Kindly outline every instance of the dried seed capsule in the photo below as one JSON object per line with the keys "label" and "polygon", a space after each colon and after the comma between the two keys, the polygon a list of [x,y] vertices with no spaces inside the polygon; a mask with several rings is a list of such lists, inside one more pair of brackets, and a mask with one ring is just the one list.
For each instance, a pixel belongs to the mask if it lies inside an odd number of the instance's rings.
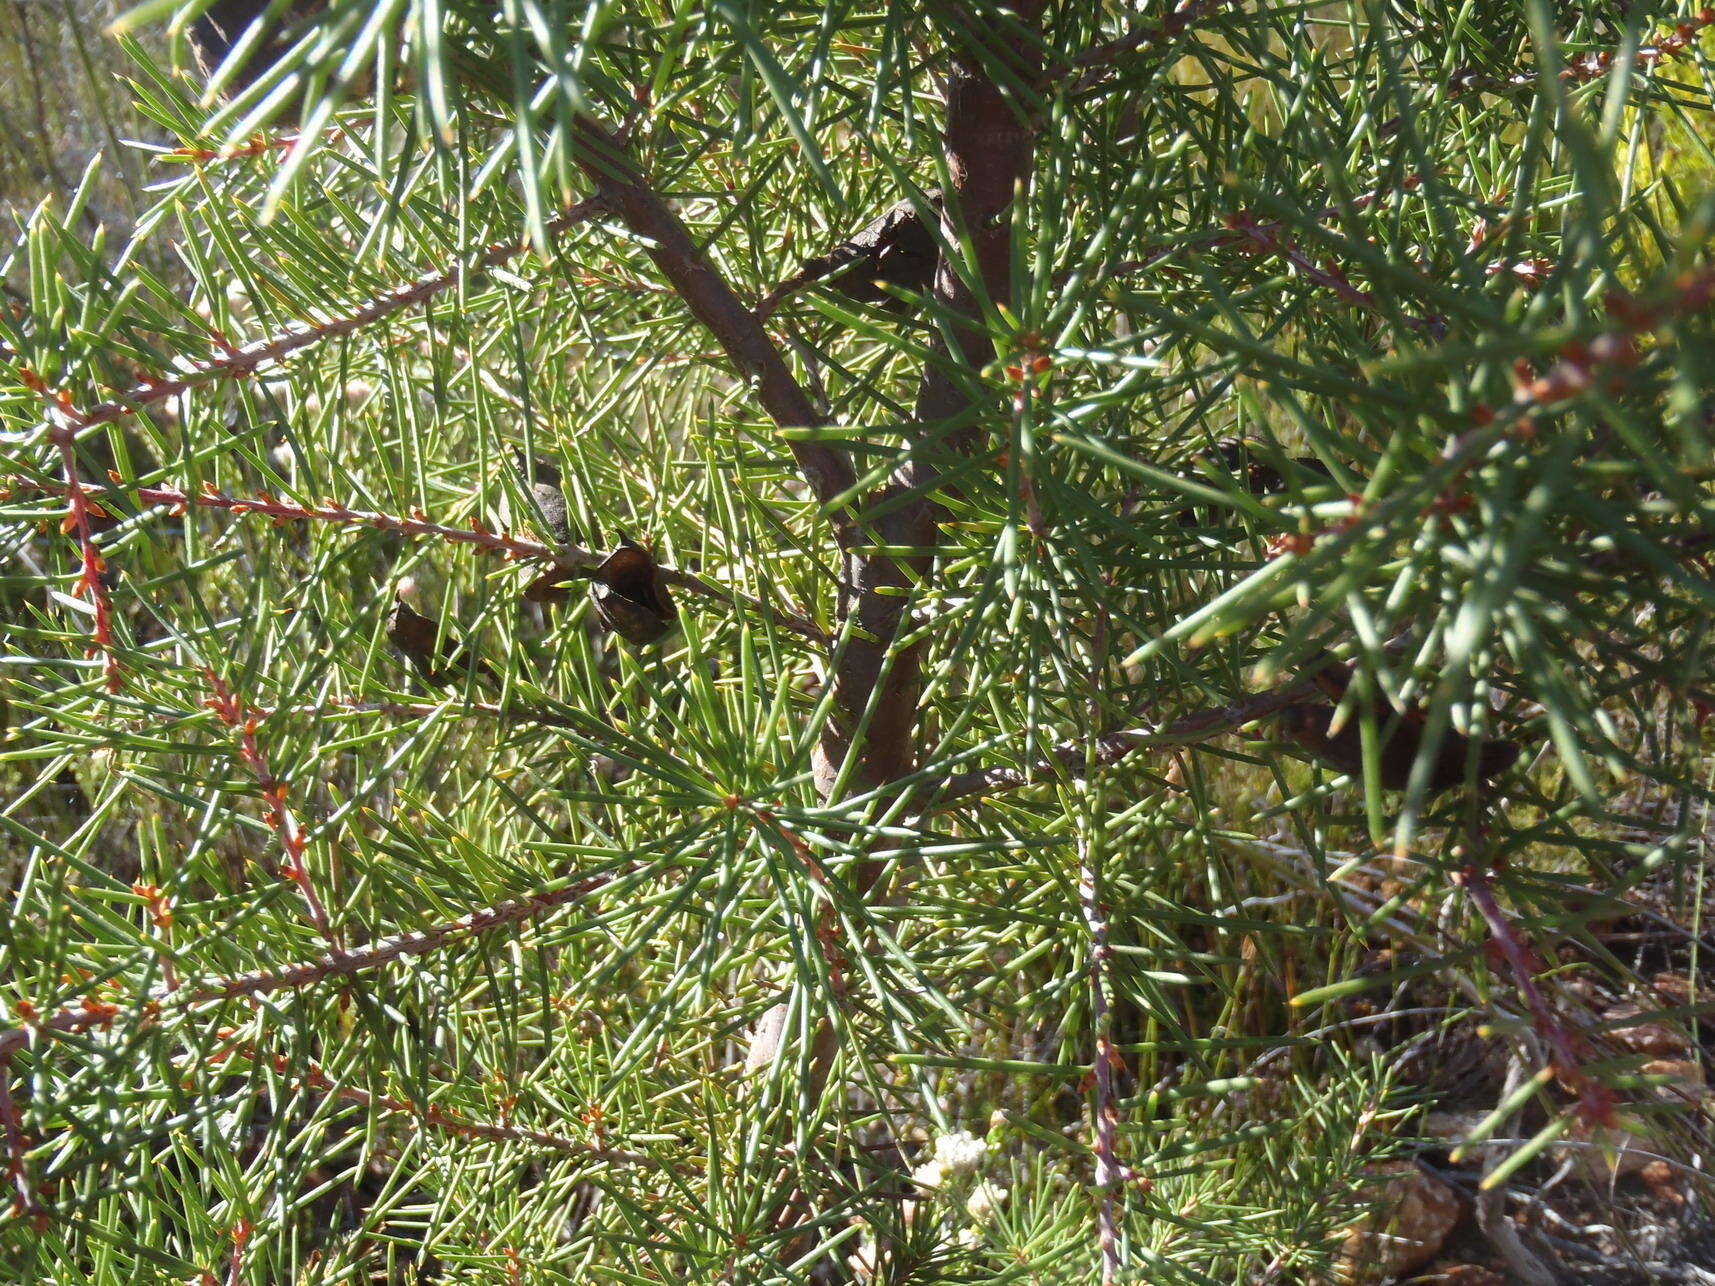
{"label": "dried seed capsule", "polygon": [[[1262,459],[1255,443],[1243,438],[1230,438],[1219,441],[1210,453],[1193,457],[1179,472],[1179,476],[1198,482],[1207,482],[1207,475],[1200,466],[1205,463],[1217,466],[1213,471],[1218,474],[1223,470],[1232,476],[1249,495],[1258,496],[1277,494],[1287,490],[1287,480],[1277,468]],[[1329,469],[1315,456],[1300,455],[1291,458],[1294,465],[1309,477],[1301,480],[1314,484],[1334,481]],[[1208,520],[1208,516],[1199,505],[1187,505],[1176,512],[1181,525],[1197,525]]]}
{"label": "dried seed capsule", "polygon": [[514,450],[513,456],[516,472],[521,484],[531,496],[545,528],[544,534],[557,546],[576,544],[576,534],[570,524],[567,502],[562,488],[563,480],[560,470],[552,463],[543,459],[526,457],[523,452]]}
{"label": "dried seed capsule", "polygon": [[501,686],[498,676],[467,647],[448,635],[444,636],[439,619],[417,611],[406,598],[415,596],[416,588],[413,581],[405,580],[398,587],[398,601],[388,621],[387,632],[389,643],[409,661],[422,679],[433,686],[444,687],[461,678],[473,669],[479,681],[497,689]]}
{"label": "dried seed capsule", "polygon": [[[1331,731],[1335,711],[1333,707],[1302,703],[1285,706],[1276,718],[1280,736],[1292,742],[1311,757],[1345,774],[1361,777],[1363,770],[1362,736],[1358,717],[1352,716],[1336,731]],[[1406,790],[1423,740],[1424,728],[1420,716],[1410,713],[1396,719],[1385,715],[1380,752],[1381,784],[1392,790]],[[1449,728],[1437,746],[1426,789],[1430,795],[1464,784],[1471,739]],[[1477,783],[1486,783],[1512,766],[1521,755],[1521,746],[1505,739],[1485,739],[1477,750],[1475,774]]]}
{"label": "dried seed capsule", "polygon": [[557,604],[565,602],[571,595],[567,587],[570,582],[583,578],[587,573],[578,573],[565,568],[555,567],[531,580],[522,591],[521,596],[527,602],[547,604]]}
{"label": "dried seed capsule", "polygon": [[644,646],[665,637],[677,625],[677,612],[657,562],[648,551],[622,535],[619,543],[595,570],[592,580],[592,597],[597,614],[606,628],[635,646]]}
{"label": "dried seed capsule", "polygon": [[[824,255],[806,261],[795,274],[775,288],[757,307],[764,316],[772,312],[786,296],[825,278],[830,287],[855,302],[875,305],[893,311],[902,311],[908,304],[889,289],[924,294],[932,287],[939,256],[939,244],[912,199],[903,199]],[[941,201],[940,189],[929,189],[924,195],[930,207],[938,212]]]}
{"label": "dried seed capsule", "polygon": [[[892,310],[901,310],[908,305],[885,288],[924,294],[932,287],[939,256],[938,242],[912,201],[902,199],[836,250],[851,264],[832,278],[829,286],[856,302],[870,303]],[[931,190],[925,194],[933,209],[940,210],[940,190]]]}

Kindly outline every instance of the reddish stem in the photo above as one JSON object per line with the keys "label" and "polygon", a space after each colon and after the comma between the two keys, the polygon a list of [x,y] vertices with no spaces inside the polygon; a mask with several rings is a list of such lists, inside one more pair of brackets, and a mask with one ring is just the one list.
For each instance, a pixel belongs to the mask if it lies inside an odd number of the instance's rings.
{"label": "reddish stem", "polygon": [[[288,149],[298,144],[303,136],[294,134],[272,139],[258,133],[245,143],[231,147],[215,149],[191,146],[171,149],[158,154],[164,160],[182,160],[199,163],[247,158],[271,151]],[[343,126],[331,126],[321,132],[320,139],[326,143],[334,143],[345,134]]]}
{"label": "reddish stem", "polygon": [[162,977],[165,989],[170,992],[178,989],[179,981],[172,955],[171,943],[173,914],[171,902],[158,887],[135,882],[132,886],[132,892],[144,898],[148,907],[151,920],[161,936],[161,943],[156,952],[162,968]]}
{"label": "reddish stem", "polygon": [[9,1053],[0,1057],[0,1126],[4,1129],[7,1157],[6,1172],[9,1185],[13,1191],[11,1207],[14,1216],[31,1218],[39,1229],[45,1225],[48,1213],[37,1195],[29,1174],[25,1157],[27,1145],[18,1112],[10,1090],[10,1057]]}
{"label": "reddish stem", "polygon": [[[1699,32],[1715,24],[1715,8],[1704,7],[1693,17],[1661,35],[1653,44],[1640,47],[1632,58],[1636,68],[1648,69],[1683,52]],[[1447,83],[1447,92],[1453,96],[1474,92],[1505,94],[1527,89],[1538,83],[1538,74],[1533,70],[1500,77],[1470,72],[1456,73]],[[1610,74],[1616,57],[1608,51],[1591,51],[1573,58],[1559,74],[1561,80],[1578,84],[1587,84]]]}
{"label": "reddish stem", "polygon": [[72,591],[74,597],[88,594],[93,610],[92,644],[102,653],[104,685],[110,693],[120,689],[120,673],[112,632],[112,610],[104,579],[106,564],[94,542],[91,516],[107,516],[91,499],[79,476],[75,448],[77,434],[89,423],[88,414],[77,409],[64,391],[50,391],[33,369],[21,368],[19,374],[23,384],[51,400],[50,418],[46,426],[48,439],[58,450],[62,467],[67,513],[60,527],[65,534],[76,533],[80,552],[80,575]]}
{"label": "reddish stem", "polygon": [[[285,1053],[262,1054],[247,1041],[227,1045],[200,1059],[204,1068],[219,1068],[235,1053],[255,1063],[268,1063],[274,1070],[303,1088],[396,1115],[406,1116],[446,1133],[463,1137],[532,1144],[557,1152],[603,1161],[666,1169],[666,1164],[648,1155],[592,1145],[558,1135],[510,1125],[506,1117],[516,1097],[508,1097],[501,1106],[501,1124],[472,1120],[433,1103],[424,1106],[407,1099],[334,1082],[315,1061],[299,1070]],[[230,1041],[235,1029],[223,1028],[216,1034],[222,1041]],[[257,1082],[255,1089],[260,1093],[268,1087]]]}
{"label": "reddish stem", "polygon": [[240,514],[258,514],[276,519],[277,524],[304,519],[433,537],[452,543],[472,544],[512,559],[530,559],[557,563],[575,569],[595,566],[600,560],[588,551],[574,548],[563,553],[546,544],[507,533],[493,533],[474,521],[468,528],[434,522],[418,511],[407,517],[357,509],[329,499],[318,505],[302,505],[260,492],[256,497],[227,496],[206,483],[201,493],[193,495],[171,487],[137,487],[133,492],[144,503],[163,504],[176,514],[192,505]]}
{"label": "reddish stem", "polygon": [[[262,493],[254,497],[229,496],[208,485],[195,495],[167,486],[125,487],[143,503],[165,505],[176,515],[192,506],[273,518],[276,524],[309,520],[437,538],[453,544],[469,544],[501,555],[504,559],[542,561],[571,572],[589,571],[601,563],[601,556],[577,546],[554,546],[505,532],[493,533],[474,521],[467,528],[436,522],[416,510],[408,517],[356,509],[328,499],[319,505],[303,505]],[[668,584],[709,599],[737,605],[768,619],[779,627],[813,642],[828,643],[827,633],[807,619],[729,587],[711,583],[693,573],[663,566],[659,571]],[[0,487],[0,499],[26,489],[48,491],[48,487],[15,477]],[[80,483],[79,488],[85,498],[123,489],[124,484],[114,475],[114,486],[106,489]]]}
{"label": "reddish stem", "polygon": [[336,1084],[314,1063],[306,1071],[295,1071],[286,1056],[277,1054],[271,1059],[275,1069],[306,1087],[347,1101],[412,1118],[447,1133],[467,1138],[531,1144],[556,1152],[595,1160],[664,1169],[666,1164],[645,1154],[588,1144],[546,1132],[511,1125],[476,1121],[431,1104],[426,1107],[394,1095],[374,1093],[354,1086]]}
{"label": "reddish stem", "polygon": [[229,1262],[227,1278],[227,1286],[241,1286],[245,1250],[254,1229],[250,1219],[242,1218],[230,1230],[233,1243],[233,1248]]}
{"label": "reddish stem", "polygon": [[[349,334],[390,315],[460,286],[466,281],[508,261],[529,247],[526,241],[513,239],[490,244],[465,264],[427,274],[371,298],[346,315],[322,322],[300,321],[271,336],[240,345],[223,345],[223,355],[190,365],[188,369],[171,377],[143,379],[119,396],[83,410],[74,432],[80,434],[90,426],[113,421],[218,378],[245,377],[261,366],[278,362],[293,352],[331,338]],[[549,234],[559,233],[591,216],[601,205],[598,199],[578,203],[546,224]],[[39,433],[50,434],[56,426],[52,420],[38,426]]]}
{"label": "reddish stem", "polygon": [[[167,1000],[173,1008],[186,1009],[213,1002],[301,989],[327,979],[362,974],[402,958],[424,954],[449,943],[529,919],[544,911],[575,901],[613,882],[617,874],[589,876],[562,886],[490,906],[424,929],[379,940],[357,948],[336,950],[311,960],[225,977],[167,994],[162,991],[139,1002],[145,1025],[157,1020]],[[30,1044],[42,1033],[73,1033],[108,1027],[123,1013],[119,1005],[89,997],[78,1006],[64,1008],[38,1021],[26,1005],[17,1006],[27,1021],[8,1029],[0,1029],[0,1061]]]}
{"label": "reddish stem", "polygon": [[237,736],[240,755],[255,775],[265,807],[264,819],[279,838],[283,859],[279,873],[296,884],[304,898],[308,919],[321,935],[338,951],[343,946],[339,933],[333,927],[309,873],[306,860],[308,837],[286,803],[287,785],[274,775],[255,735],[258,719],[233,697],[222,679],[210,670],[205,674],[215,695],[204,701]]}
{"label": "reddish stem", "polygon": [[1535,955],[1497,901],[1487,872],[1472,862],[1454,874],[1452,882],[1465,890],[1488,928],[1494,946],[1508,964],[1532,1017],[1535,1030],[1549,1043],[1554,1055],[1555,1070],[1561,1082],[1578,1095],[1578,1112],[1588,1120],[1611,1125],[1614,1107],[1613,1094],[1590,1077],[1581,1066],[1586,1047],[1582,1037],[1566,1025],[1537,984],[1534,976],[1540,967]]}

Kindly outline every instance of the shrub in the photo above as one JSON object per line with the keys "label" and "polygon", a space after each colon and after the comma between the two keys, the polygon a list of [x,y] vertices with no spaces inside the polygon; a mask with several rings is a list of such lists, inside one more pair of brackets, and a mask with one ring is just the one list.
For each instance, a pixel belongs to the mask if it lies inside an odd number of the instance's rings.
{"label": "shrub", "polygon": [[1362,1232],[1379,1165],[1427,1136],[1510,1273],[1556,1281],[1554,1245],[1506,1218],[1506,1185],[1647,1154],[1681,1203],[1697,1186],[1670,1167],[1698,1150],[1699,902],[1706,856],[1710,480],[1710,10],[1666,27],[1609,6],[1046,6],[1039,0],[819,7],[326,2],[250,9],[227,1],[139,9],[177,22],[123,93],[153,125],[151,203],[120,242],[81,217],[99,170],[30,213],[1,272],[17,298],[0,319],[7,631],[0,1109],[13,1211],[0,1232],[12,1281],[1247,1281],[1404,1270]]}

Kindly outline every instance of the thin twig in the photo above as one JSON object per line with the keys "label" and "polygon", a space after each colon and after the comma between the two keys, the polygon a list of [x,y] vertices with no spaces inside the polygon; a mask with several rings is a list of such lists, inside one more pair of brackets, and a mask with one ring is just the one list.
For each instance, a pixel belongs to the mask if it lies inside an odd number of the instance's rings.
{"label": "thin twig", "polygon": [[[417,509],[407,516],[357,509],[330,499],[318,504],[301,504],[262,492],[252,497],[226,495],[207,482],[198,494],[167,486],[130,486],[115,476],[108,487],[81,484],[85,496],[133,494],[142,504],[163,505],[176,517],[192,506],[246,515],[258,515],[273,519],[277,525],[295,521],[314,521],[384,530],[408,535],[429,536],[451,543],[471,544],[512,559],[526,559],[552,563],[572,571],[588,570],[601,562],[598,555],[574,546],[562,548],[504,532],[491,532],[474,519],[468,528],[436,522]],[[48,491],[48,486],[14,476],[0,490],[0,499],[25,490]]]}
{"label": "thin twig", "polygon": [[[259,367],[275,363],[297,350],[358,330],[381,319],[463,285],[468,280],[502,264],[528,249],[529,241],[515,238],[490,244],[465,263],[431,273],[367,299],[347,314],[324,321],[299,321],[270,336],[241,345],[222,343],[223,355],[192,364],[176,376],[143,379],[122,394],[83,410],[77,430],[79,436],[90,427],[114,421],[216,379],[248,376]],[[602,208],[599,197],[582,201],[547,222],[547,230],[553,235],[584,221]],[[26,440],[50,434],[55,426],[51,420],[25,432]]]}
{"label": "thin twig", "polygon": [[667,1163],[642,1153],[589,1144],[546,1132],[513,1125],[474,1120],[432,1104],[424,1106],[394,1095],[375,1093],[355,1086],[336,1083],[313,1063],[301,1070],[284,1054],[275,1054],[271,1061],[277,1071],[307,1088],[367,1107],[376,1107],[394,1114],[406,1116],[449,1134],[474,1139],[530,1144],[555,1152],[602,1162],[626,1164],[659,1169],[670,1168]]}
{"label": "thin twig", "polygon": [[826,632],[804,617],[781,610],[729,586],[722,586],[707,581],[693,573],[679,569],[663,567],[658,570],[666,583],[717,601],[726,601],[749,610],[752,614],[772,620],[777,626],[819,645],[826,646],[832,642]]}
{"label": "thin twig", "polygon": [[369,700],[358,698],[330,697],[326,701],[274,707],[251,705],[246,707],[249,714],[261,719],[282,715],[315,717],[336,714],[379,713],[417,720],[439,715],[479,716],[565,728],[576,731],[587,731],[587,723],[534,706],[476,701],[455,701],[446,703]]}
{"label": "thin twig", "polygon": [[1160,727],[1140,727],[1101,734],[1094,739],[1094,752],[1086,756],[1089,738],[1070,739],[1055,747],[1052,756],[1021,767],[995,767],[958,773],[917,787],[918,792],[929,798],[928,811],[937,812],[950,808],[973,796],[985,796],[1041,782],[1081,778],[1092,769],[1110,766],[1136,751],[1174,748],[1196,744],[1239,728],[1321,692],[1312,678],[1301,678],[1223,706],[1199,709]]}
{"label": "thin twig", "polygon": [[[144,504],[166,505],[172,514],[182,514],[190,506],[271,518],[277,525],[295,521],[315,521],[430,537],[450,543],[473,545],[508,559],[547,563],[573,574],[586,574],[600,564],[603,556],[575,545],[552,545],[508,532],[492,532],[474,519],[467,528],[434,521],[418,509],[405,516],[353,508],[333,500],[307,505],[277,498],[263,491],[252,497],[226,495],[207,483],[199,494],[165,486],[129,487],[116,477],[108,488],[79,484],[83,496],[131,494]],[[780,628],[826,646],[828,634],[806,618],[729,587],[718,585],[685,570],[661,567],[661,574],[670,584],[712,600],[743,607]],[[13,476],[0,485],[0,500],[27,490],[52,493],[52,486]]]}
{"label": "thin twig", "polygon": [[[824,422],[759,319],[741,300],[666,201],[650,186],[622,143],[593,117],[579,116],[574,127],[578,163],[595,184],[601,201],[627,225],[688,307],[754,387],[764,409],[779,427],[813,427]],[[855,481],[854,466],[842,450],[826,443],[791,439],[787,444],[817,499],[827,506],[839,505]],[[850,521],[843,509],[829,516],[838,530],[849,530]]]}
{"label": "thin twig", "polygon": [[1234,0],[1186,0],[1177,9],[1159,22],[1136,28],[1120,37],[1096,44],[1058,61],[1044,72],[1039,83],[1045,87],[1068,77],[1073,77],[1065,87],[1069,92],[1078,92],[1091,87],[1115,69],[1115,64],[1146,46],[1164,43],[1180,35],[1196,23],[1222,9],[1234,6]]}
{"label": "thin twig", "polygon": [[[1307,279],[1332,291],[1345,302],[1384,319],[1388,314],[1373,294],[1354,285],[1342,267],[1330,258],[1318,266],[1289,238],[1283,237],[1265,224],[1237,223],[1234,229],[1246,242],[1285,261]],[[1403,319],[1410,327],[1428,329],[1444,324],[1444,318],[1404,314]]]}
{"label": "thin twig", "polygon": [[[1534,412],[1591,389],[1604,376],[1612,377],[1638,364],[1642,357],[1638,340],[1680,317],[1703,313],[1715,299],[1715,267],[1681,272],[1665,289],[1645,298],[1615,290],[1604,299],[1604,307],[1616,324],[1587,341],[1574,340],[1562,345],[1558,359],[1538,376],[1523,358],[1515,364],[1514,406],[1519,420],[1512,431],[1527,436],[1534,431]],[[1471,411],[1479,427],[1494,419],[1496,412],[1481,403]]]}
{"label": "thin twig", "polygon": [[47,1213],[37,1194],[29,1173],[25,1156],[27,1145],[22,1126],[10,1088],[10,1051],[0,1055],[0,1126],[4,1129],[7,1159],[6,1168],[8,1183],[12,1190],[11,1210],[14,1216],[31,1218],[39,1225],[45,1220]]}
{"label": "thin twig", "polygon": [[[135,1010],[150,1025],[169,1009],[190,1009],[207,1003],[301,989],[325,980],[363,974],[400,959],[425,954],[447,944],[528,920],[543,912],[583,898],[633,870],[582,878],[520,898],[501,902],[429,928],[384,938],[360,947],[335,951],[312,959],[221,978],[195,986],[182,986],[175,992],[158,991],[140,1001]],[[0,1061],[33,1044],[43,1034],[75,1033],[109,1027],[128,1012],[116,1003],[89,997],[80,1005],[63,1008],[39,1020],[25,1003],[15,1007],[26,1021],[11,1028],[0,1029]]]}
{"label": "thin twig", "polygon": [[[1163,260],[1188,249],[1207,250],[1223,247],[1261,251],[1283,259],[1307,279],[1328,288],[1348,303],[1374,315],[1387,317],[1376,296],[1355,286],[1344,268],[1329,258],[1319,265],[1301,250],[1290,234],[1291,226],[1286,219],[1261,218],[1252,209],[1242,209],[1227,217],[1223,227],[1184,235],[1171,242],[1156,242],[1145,247],[1140,258],[1118,262],[1110,271],[1115,277],[1145,271]],[[1364,193],[1343,204],[1327,206],[1301,220],[1305,224],[1317,228],[1349,211],[1360,210],[1396,192],[1409,192],[1421,186],[1422,175],[1412,174],[1397,188],[1383,188]],[[1443,319],[1406,314],[1404,321],[1415,328],[1431,328]]]}
{"label": "thin twig", "polygon": [[177,990],[179,981],[172,953],[172,927],[174,916],[170,900],[157,886],[134,882],[132,886],[133,893],[144,898],[153,924],[160,934],[160,941],[156,953],[161,965],[163,985],[168,992]]}
{"label": "thin twig", "polygon": [[110,693],[120,689],[120,676],[112,629],[112,607],[105,583],[106,563],[94,543],[91,517],[105,515],[98,505],[93,503],[80,479],[75,446],[78,433],[88,424],[88,414],[76,408],[66,393],[50,391],[33,370],[21,368],[21,382],[49,399],[51,408],[47,432],[60,457],[67,511],[61,525],[62,533],[76,534],[80,555],[80,575],[72,590],[72,597],[88,594],[92,609],[92,642],[102,656],[104,685]]}
{"label": "thin twig", "polygon": [[1553,1050],[1555,1071],[1561,1083],[1578,1095],[1578,1112],[1585,1119],[1605,1125],[1614,1124],[1615,1094],[1590,1076],[1581,1066],[1588,1052],[1583,1037],[1568,1026],[1542,992],[1534,977],[1543,967],[1494,896],[1488,873],[1480,864],[1483,859],[1474,854],[1461,869],[1453,873],[1452,883],[1466,892],[1487,927],[1493,947],[1505,961],[1532,1016],[1534,1028]]}
{"label": "thin twig", "polygon": [[242,1218],[230,1230],[233,1248],[229,1262],[226,1286],[239,1286],[243,1281],[244,1254],[249,1240],[254,1230],[253,1222],[247,1218]]}
{"label": "thin twig", "polygon": [[[1111,271],[1116,274],[1143,271],[1162,259],[1186,249],[1207,249],[1221,245],[1234,246],[1245,240],[1245,228],[1267,233],[1287,232],[1289,225],[1285,219],[1262,219],[1255,210],[1244,208],[1227,217],[1223,226],[1185,234],[1171,242],[1156,242],[1144,247],[1141,258],[1123,261],[1115,265]],[[1302,222],[1322,226],[1349,211],[1361,210],[1397,192],[1410,192],[1422,185],[1421,174],[1411,174],[1397,187],[1378,188],[1362,193],[1343,204],[1329,205],[1307,216]]]}
{"label": "thin twig", "polygon": [[338,931],[334,929],[307,867],[306,854],[309,839],[287,804],[287,786],[273,772],[256,738],[257,718],[233,697],[225,682],[211,670],[205,673],[213,694],[205,702],[237,736],[240,756],[255,776],[265,806],[264,820],[280,840],[282,859],[279,874],[295,883],[303,897],[309,922],[338,951],[344,946]]}
{"label": "thin twig", "polygon": [[[197,164],[242,159],[295,147],[303,141],[303,136],[295,133],[274,138],[258,133],[242,144],[231,144],[218,148],[183,146],[154,154],[161,160],[186,161]],[[345,126],[335,125],[323,129],[317,139],[318,143],[329,144],[339,141],[345,134]]]}
{"label": "thin twig", "polygon": [[[850,998],[850,989],[847,977],[850,964],[839,944],[840,932],[835,904],[830,897],[823,900],[812,937],[828,971],[830,993],[837,1007],[844,1009]],[[772,829],[790,849],[814,885],[825,893],[829,890],[827,874],[808,844],[793,827],[768,808],[754,807],[750,810],[758,823]]]}
{"label": "thin twig", "polygon": [[[1671,31],[1666,31],[1652,44],[1641,46],[1632,57],[1633,69],[1650,69],[1686,50],[1700,31],[1715,24],[1715,8],[1704,7],[1690,19],[1677,23]],[[1519,93],[1539,84],[1540,76],[1534,69],[1503,76],[1467,71],[1456,72],[1444,82],[1446,93],[1451,97],[1475,92],[1503,95]],[[1561,80],[1579,84],[1590,83],[1611,73],[1616,56],[1610,51],[1591,51],[1572,58],[1559,74]]]}

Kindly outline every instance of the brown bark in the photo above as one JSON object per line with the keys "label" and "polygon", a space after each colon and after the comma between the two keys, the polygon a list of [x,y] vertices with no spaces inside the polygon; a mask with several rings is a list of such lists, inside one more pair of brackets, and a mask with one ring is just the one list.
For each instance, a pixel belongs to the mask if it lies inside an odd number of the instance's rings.
{"label": "brown bark", "polygon": [[[824,422],[759,319],[745,306],[664,199],[650,187],[615,136],[593,118],[580,117],[576,129],[579,163],[596,186],[601,199],[643,242],[645,249],[693,314],[706,327],[757,392],[758,400],[780,427],[810,427]],[[791,442],[789,446],[814,495],[827,505],[851,488],[855,477],[850,461],[835,447],[813,442]],[[833,518],[837,532],[849,525],[837,514]]]}
{"label": "brown bark", "polygon": [[[967,452],[982,434],[972,423],[989,397],[975,375],[995,354],[982,320],[983,302],[1010,303],[1012,229],[1001,217],[1028,179],[1035,158],[1032,114],[986,71],[976,45],[984,41],[988,60],[1008,68],[1007,83],[1026,94],[1042,73],[1036,43],[970,7],[953,11],[946,136],[951,182],[943,207],[942,237],[949,246],[968,236],[975,248],[980,292],[966,283],[944,253],[937,267],[934,298],[941,311],[956,318],[950,341],[938,335],[916,399],[920,449],[868,503],[881,515],[868,523],[841,499],[854,483],[854,469],[842,451],[821,444],[794,442],[790,446],[815,495],[826,504],[844,554],[838,609],[842,641],[833,659],[833,708],[816,750],[816,779],[825,800],[844,793],[840,775],[850,760],[846,785],[864,792],[908,775],[917,757],[922,644],[899,646],[911,600],[905,590],[932,570],[943,510],[935,496],[941,470],[929,456],[945,443]],[[765,411],[782,427],[814,425],[821,419],[756,315],[747,309],[604,126],[585,118],[578,127],[580,162],[597,186],[599,197],[636,235],[686,304],[752,382]],[[831,1021],[821,1022],[810,1048],[807,1093],[815,1098],[830,1074],[838,1046]],[[784,1013],[780,1008],[765,1015],[752,1038],[752,1068],[777,1059]],[[1040,25],[1044,0],[1017,0],[1011,12],[1026,33]],[[856,873],[860,895],[874,896],[883,866],[871,860]],[[802,1198],[790,1198],[776,1216],[779,1226],[803,1216]]]}
{"label": "brown bark", "polygon": [[[946,340],[938,334],[922,378],[916,408],[920,448],[872,500],[878,506],[897,501],[864,530],[866,539],[910,554],[877,553],[847,546],[839,612],[841,623],[855,626],[834,661],[832,711],[818,744],[815,766],[817,784],[825,800],[840,794],[842,767],[855,756],[846,783],[859,792],[876,788],[911,773],[917,757],[923,642],[898,646],[903,627],[909,626],[907,587],[932,571],[943,508],[935,496],[940,470],[928,454],[932,450],[968,451],[981,435],[968,421],[946,436],[947,423],[982,413],[981,385],[949,368]],[[942,239],[957,247],[961,228],[973,243],[983,291],[993,303],[1010,303],[1012,237],[1009,225],[999,217],[1027,181],[1034,161],[1034,133],[1029,116],[986,72],[970,43],[995,31],[973,11],[961,9],[947,94],[946,145],[952,182],[943,206]],[[943,309],[971,323],[953,327],[958,363],[971,374],[986,366],[995,350],[981,325],[982,302],[943,252],[936,275],[935,301]],[[811,1047],[806,1092],[811,1099],[821,1095],[838,1049],[830,1020],[821,1021]],[[1004,46],[990,48],[1016,71],[1016,83],[1028,86],[1038,74],[1030,45],[1001,33]],[[759,1047],[779,1037],[784,1005],[764,1016],[749,1061],[754,1065],[767,1060]],[[861,897],[877,898],[884,864],[866,859],[856,872],[856,889]],[[1019,0],[1012,11],[1027,28],[1040,24],[1043,0]],[[778,1227],[807,1215],[801,1195],[789,1198],[776,1220]]]}
{"label": "brown bark", "polygon": [[[910,773],[915,764],[923,644],[895,647],[909,606],[908,587],[931,570],[943,508],[933,496],[940,470],[927,456],[932,442],[967,452],[981,435],[969,422],[944,436],[945,422],[981,414],[980,394],[948,364],[946,338],[937,333],[918,393],[915,417],[922,429],[919,454],[901,468],[875,499],[878,505],[911,497],[876,521],[871,538],[884,545],[918,551],[902,557],[847,551],[840,617],[858,627],[834,665],[834,710],[819,743],[815,774],[825,798],[835,789],[840,767],[857,746],[851,785],[865,791]],[[1015,71],[1015,86],[1031,85],[1039,73],[1033,49],[1025,41],[1012,41],[975,12],[963,11],[947,91],[946,147],[952,183],[943,203],[942,235],[947,245],[958,246],[961,227],[972,241],[984,295],[995,304],[1009,303],[1012,267],[1010,222],[999,217],[1027,181],[1033,164],[1035,134],[1028,110],[989,75],[968,42],[992,38],[989,54]],[[994,355],[988,332],[978,324],[983,303],[943,253],[935,280],[935,299],[941,308],[971,323],[953,327],[958,363],[968,372],[980,371]],[[1030,29],[1040,24],[1043,0],[1019,0],[1013,11],[1020,23]],[[859,874],[860,890],[873,885],[879,868],[869,867]]]}

